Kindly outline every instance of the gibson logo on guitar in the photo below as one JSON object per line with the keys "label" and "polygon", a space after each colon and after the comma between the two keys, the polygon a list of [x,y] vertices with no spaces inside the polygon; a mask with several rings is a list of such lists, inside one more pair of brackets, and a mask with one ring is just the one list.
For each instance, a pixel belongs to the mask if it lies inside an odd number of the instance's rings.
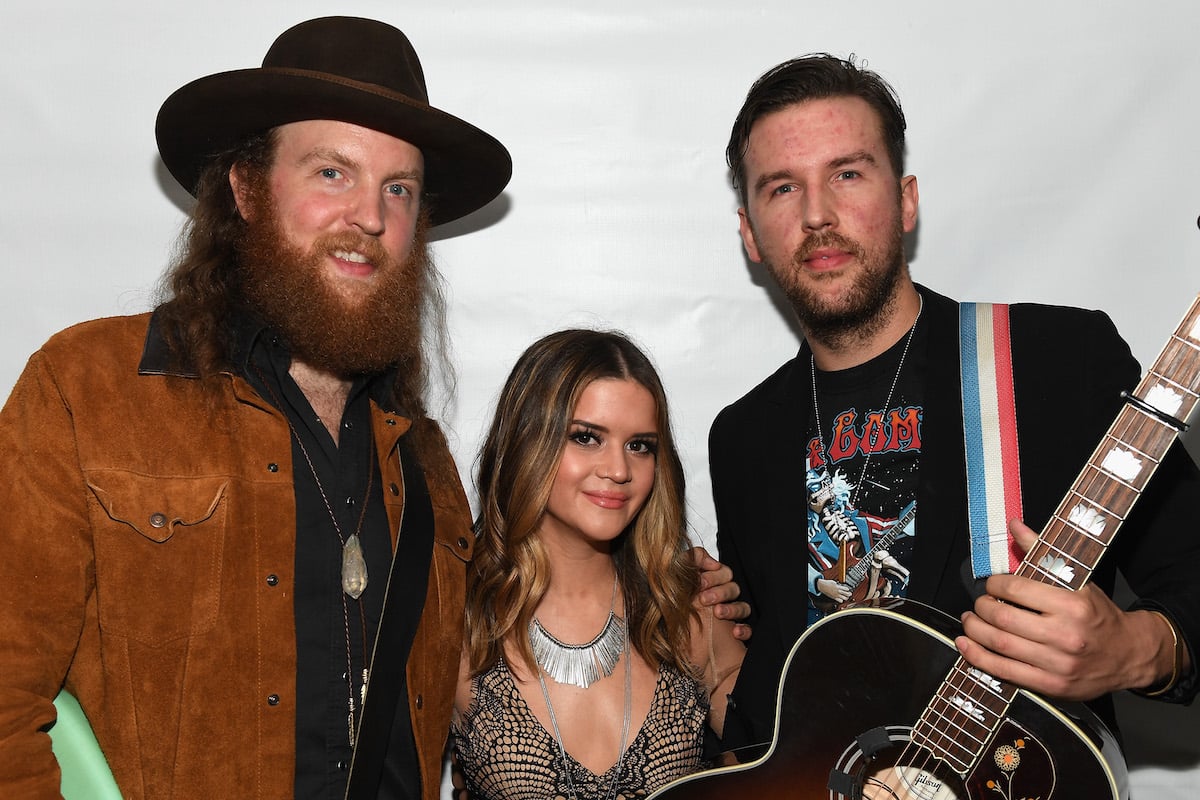
{"label": "gibson logo on guitar", "polygon": [[[813,623],[789,653],[779,691],[775,735],[766,755],[750,763],[720,768],[681,779],[650,796],[656,800],[725,800],[730,797],[763,797],[826,800],[1125,800],[1124,766],[1112,733],[1084,707],[1057,706],[968,665],[955,651],[952,638],[961,631],[956,620],[911,600],[887,598],[869,605],[852,606]],[[1120,526],[1196,406],[1200,392],[1200,297],[1196,299],[1170,340],[1125,405],[1015,573],[1039,582],[1078,591],[1086,584]],[[898,687],[893,673],[871,667],[882,661],[920,666]]]}

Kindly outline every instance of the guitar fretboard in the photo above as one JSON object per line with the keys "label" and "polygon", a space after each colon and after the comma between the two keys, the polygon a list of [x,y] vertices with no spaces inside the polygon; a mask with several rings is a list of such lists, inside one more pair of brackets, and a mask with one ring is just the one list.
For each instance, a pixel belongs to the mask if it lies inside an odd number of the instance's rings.
{"label": "guitar fretboard", "polygon": [[[1014,573],[1075,591],[1083,587],[1179,432],[1177,424],[1190,416],[1200,398],[1200,297],[1196,298],[1178,328],[1119,414],[1036,542]],[[912,741],[928,750],[965,778],[1006,713],[1019,689],[983,673],[959,659],[915,725]]]}

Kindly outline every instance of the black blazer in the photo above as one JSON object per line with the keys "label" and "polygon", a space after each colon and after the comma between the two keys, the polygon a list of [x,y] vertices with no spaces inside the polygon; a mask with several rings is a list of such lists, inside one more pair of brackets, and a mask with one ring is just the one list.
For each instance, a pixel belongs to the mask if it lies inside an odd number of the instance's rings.
{"label": "black blazer", "polygon": [[[806,526],[803,458],[811,420],[810,351],[805,343],[795,358],[717,416],[710,433],[709,454],[721,560],[729,565],[751,609],[752,636],[727,717],[725,744],[729,748],[771,740],[776,695],[785,658],[806,627]],[[1141,371],[1107,315],[1101,312],[1033,304],[1014,304],[1010,316],[1025,522],[1038,531],[1049,519],[1121,408],[1120,391],[1135,387]],[[958,341],[958,303],[918,285],[925,304],[920,324],[927,327],[923,345],[908,356],[926,375],[917,507],[917,528],[908,596],[956,617],[972,605],[974,587],[969,585],[969,550]],[[1172,618],[1189,646],[1200,641],[1200,582],[1193,573],[1200,561],[1200,527],[1190,501],[1200,499],[1200,472],[1177,441],[1092,577],[1111,594],[1118,566],[1139,600],[1135,605],[1160,608]],[[1163,699],[1189,702],[1196,692],[1194,674]],[[1096,712],[1116,729],[1110,696],[1093,702]],[[905,685],[902,672],[897,674],[897,688]]]}

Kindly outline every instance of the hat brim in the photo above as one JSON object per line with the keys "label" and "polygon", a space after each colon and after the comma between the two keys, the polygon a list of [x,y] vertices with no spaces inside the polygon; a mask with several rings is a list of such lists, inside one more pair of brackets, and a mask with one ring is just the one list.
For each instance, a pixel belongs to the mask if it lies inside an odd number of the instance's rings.
{"label": "hat brim", "polygon": [[258,68],[219,73],[196,80],[175,91],[162,105],[156,122],[156,136],[162,160],[176,180],[194,196],[201,171],[217,155],[239,145],[247,137],[289,122],[324,119],[353,123],[403,139],[421,149],[425,164],[425,195],[432,225],[444,224],[478,210],[500,194],[511,178],[511,158],[506,148],[491,135],[457,117],[402,94],[371,84],[300,69]]}

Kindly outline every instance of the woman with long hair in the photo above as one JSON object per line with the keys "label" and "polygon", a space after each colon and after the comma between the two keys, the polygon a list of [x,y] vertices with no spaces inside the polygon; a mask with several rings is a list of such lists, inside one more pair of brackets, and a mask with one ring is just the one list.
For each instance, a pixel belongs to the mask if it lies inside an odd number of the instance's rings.
{"label": "woman with long hair", "polygon": [[468,579],[465,644],[452,731],[457,761],[473,800],[561,797],[571,799],[643,796],[668,781],[701,768],[705,724],[720,735],[727,694],[735,679],[745,649],[732,635],[732,625],[692,606],[700,575],[688,551],[682,467],[673,441],[663,386],[649,359],[621,333],[568,329],[539,339],[522,354],[505,384],[477,466],[481,511],[476,524],[477,546]]}

